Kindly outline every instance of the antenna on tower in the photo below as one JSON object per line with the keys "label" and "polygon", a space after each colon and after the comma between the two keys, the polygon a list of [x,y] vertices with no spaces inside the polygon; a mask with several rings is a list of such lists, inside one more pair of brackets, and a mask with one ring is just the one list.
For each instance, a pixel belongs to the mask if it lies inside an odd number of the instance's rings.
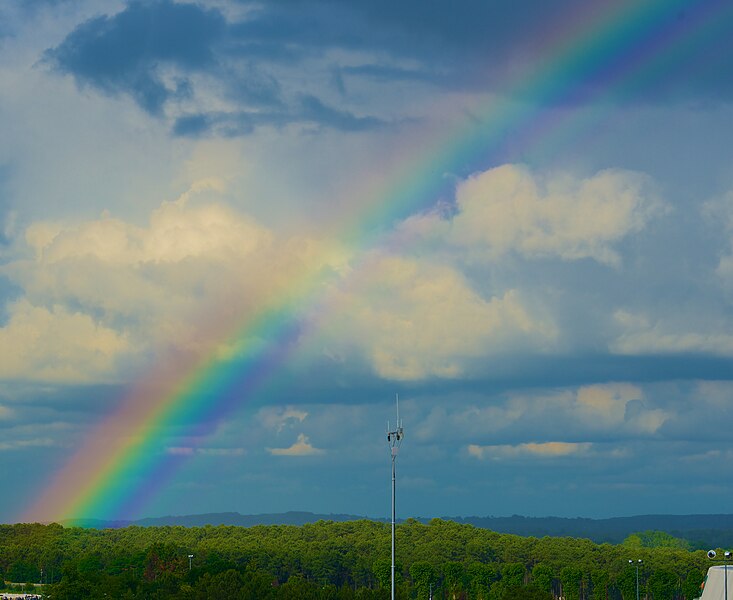
{"label": "antenna on tower", "polygon": [[398,429],[401,429],[402,427],[399,415],[399,396],[400,395],[396,394],[396,405],[397,425]]}
{"label": "antenna on tower", "polygon": [[397,393],[396,396],[396,413],[397,417],[396,422],[396,428],[392,431],[389,420],[387,422],[387,440],[392,450],[392,455],[396,456],[399,447],[404,436],[404,432],[402,422],[399,415],[399,398]]}
{"label": "antenna on tower", "polygon": [[391,451],[392,471],[392,498],[391,533],[391,564],[391,600],[395,600],[395,525],[396,521],[395,514],[395,502],[396,480],[395,467],[398,451],[404,436],[404,432],[401,420],[399,414],[399,397],[396,393],[396,412],[397,416],[396,427],[393,431],[387,421],[387,440]]}

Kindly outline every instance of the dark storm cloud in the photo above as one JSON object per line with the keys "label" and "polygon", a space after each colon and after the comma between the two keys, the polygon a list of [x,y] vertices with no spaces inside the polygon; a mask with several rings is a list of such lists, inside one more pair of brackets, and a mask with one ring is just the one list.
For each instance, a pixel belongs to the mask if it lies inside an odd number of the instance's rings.
{"label": "dark storm cloud", "polygon": [[281,87],[277,79],[264,73],[254,65],[250,64],[240,72],[232,72],[227,75],[228,83],[226,96],[235,102],[257,107],[280,108],[284,106],[281,96]]}
{"label": "dark storm cloud", "polygon": [[[515,8],[513,4],[470,0],[459,5],[444,1],[421,3],[409,1],[404,3],[316,0],[292,0],[259,4],[246,21],[233,25],[230,30],[232,38],[242,45],[255,46],[259,57],[264,59],[297,61],[333,49],[374,53],[375,62],[366,61],[360,65],[344,65],[339,74],[388,81],[418,81],[429,82],[441,88],[495,88],[516,64],[545,59],[536,49],[545,40],[545,22],[585,5],[573,0],[562,0],[556,3],[527,1]],[[420,66],[410,68],[390,62],[406,60]]]}
{"label": "dark storm cloud", "polygon": [[124,92],[132,95],[142,108],[153,114],[160,113],[165,103],[175,92],[165,85],[157,71],[159,65],[168,64],[189,72],[215,67],[213,47],[225,32],[226,22],[219,12],[194,5],[163,1],[150,4],[133,2],[123,11],[113,16],[100,16],[81,24],[57,47],[47,52],[46,58],[62,72],[73,74],[79,83],[88,84],[113,94]]}
{"label": "dark storm cloud", "polygon": [[[162,117],[168,108],[196,95],[190,76],[205,73],[216,85],[206,91],[234,104],[232,112],[243,125],[228,129],[228,135],[246,134],[259,124],[316,120],[324,126],[353,131],[379,126],[386,118],[378,115],[357,117],[347,104],[350,80],[367,78],[388,84],[396,82],[428,83],[446,89],[506,90],[507,83],[523,73],[529,80],[552,59],[551,50],[559,39],[602,17],[605,2],[523,0],[515,3],[468,0],[457,5],[443,0],[395,3],[384,0],[290,0],[260,3],[238,2],[248,8],[245,18],[229,22],[221,11],[198,5],[159,0],[148,3],[134,1],[118,14],[96,17],[77,26],[60,45],[47,51],[45,59],[60,72],[73,75],[81,85],[89,85],[110,94],[128,94],[148,113]],[[545,105],[579,105],[603,98],[613,101],[655,103],[695,99],[725,99],[733,96],[733,79],[724,75],[733,69],[733,36],[726,35],[726,19],[733,21],[730,11],[719,10],[723,24],[709,27],[703,16],[717,13],[719,0],[708,0],[694,13],[668,13],[659,20],[658,29],[635,41],[632,34],[619,51],[593,57],[593,65],[584,60],[558,74],[563,92],[524,98]],[[306,60],[324,61],[322,68],[344,104],[337,106],[312,92],[313,70],[305,81],[297,71]],[[202,119],[178,114],[172,132],[181,135],[213,130],[203,124],[222,120],[206,110],[206,100],[199,102]],[[332,52],[362,52],[361,64],[328,55]],[[711,35],[686,35],[697,27],[707,27]],[[178,76],[178,80],[162,77],[166,66]],[[609,89],[609,81],[617,81],[620,75],[622,83]],[[254,107],[262,109],[260,116],[249,115]]]}
{"label": "dark storm cloud", "polygon": [[303,119],[307,121],[313,121],[322,125],[336,129],[351,131],[356,131],[370,129],[381,126],[383,122],[373,117],[358,117],[346,111],[336,109],[325,104],[315,97],[309,95],[303,97],[301,101],[301,114]]}
{"label": "dark storm cloud", "polygon": [[[330,11],[316,12],[303,22],[277,13],[261,15],[245,23],[229,24],[218,10],[207,10],[195,4],[178,4],[164,0],[150,4],[132,1],[122,12],[112,16],[100,16],[81,24],[57,47],[46,52],[46,60],[61,72],[73,75],[80,84],[89,85],[111,94],[129,94],[148,113],[161,116],[168,102],[190,98],[196,92],[186,75],[203,72],[221,81],[224,98],[243,108],[264,108],[256,112],[248,110],[234,111],[229,114],[202,112],[177,118],[173,126],[175,135],[203,135],[219,123],[218,132],[227,135],[249,134],[256,125],[266,124],[278,126],[294,121],[315,122],[323,126],[354,131],[379,126],[382,122],[369,116],[359,117],[346,110],[334,108],[311,94],[297,94],[290,107],[285,105],[278,80],[258,66],[253,59],[292,62],[302,57],[302,46],[308,44],[324,46],[315,24],[323,20],[326,30],[336,26]],[[163,80],[161,68],[166,66],[174,67],[180,75],[174,85]],[[292,43],[301,46],[297,54],[287,49]],[[347,36],[335,41],[344,44],[348,42]]]}
{"label": "dark storm cloud", "polygon": [[290,123],[314,124],[320,128],[328,128],[344,131],[362,131],[386,126],[386,122],[371,116],[357,116],[347,111],[340,110],[325,104],[314,96],[303,96],[295,106],[274,110],[233,112],[229,113],[200,113],[182,116],[175,121],[172,131],[175,136],[197,138],[215,135],[226,137],[234,137],[250,134],[259,126],[282,127]]}
{"label": "dark storm cloud", "polygon": [[210,130],[211,122],[206,115],[199,114],[182,117],[176,120],[173,127],[173,131],[174,135],[184,137],[199,137],[206,134]]}
{"label": "dark storm cloud", "polygon": [[[421,62],[422,68],[416,70],[369,62],[353,70],[352,75],[373,76],[379,72],[384,77],[409,80],[424,77],[441,86],[497,88],[511,72],[531,74],[544,67],[558,42],[594,26],[603,31],[611,18],[606,1],[559,0],[555,2],[524,0],[513,2],[470,0],[457,4],[446,0],[391,2],[385,0],[288,0],[259,4],[251,19],[235,28],[236,35],[257,40],[262,50],[269,47],[273,54],[288,46],[301,48],[301,52],[315,52],[329,47],[373,50],[382,57],[410,59]],[[730,99],[733,94],[733,80],[726,75],[733,70],[733,13],[723,0],[705,0],[684,11],[660,11],[652,27],[636,40],[633,32],[619,32],[612,45],[628,34],[619,51],[605,57],[602,52],[592,57],[591,72],[569,69],[564,72],[570,92],[564,97],[550,99],[554,103],[573,104],[586,102],[611,79],[646,61],[626,85],[617,90],[617,101],[670,102],[698,97]]]}
{"label": "dark storm cloud", "polygon": [[252,19],[236,28],[237,34],[267,42],[296,43],[305,47],[336,47],[356,49],[380,49],[386,53],[425,59],[467,57],[477,53],[476,60],[487,60],[493,52],[498,59],[511,46],[519,41],[516,32],[522,32],[524,40],[536,40],[541,33],[542,19],[580,5],[576,0],[564,0],[552,4],[544,2],[504,3],[469,0],[458,5],[446,1],[416,2],[410,0],[397,4],[380,0],[373,2],[350,0],[344,2],[329,0],[290,0],[263,4]]}
{"label": "dark storm cloud", "polygon": [[[352,77],[367,77],[393,81],[422,80],[448,86],[463,78],[473,79],[473,65],[504,67],[513,52],[530,40],[538,40],[538,25],[532,25],[524,11],[478,2],[463,3],[459,10],[445,2],[434,2],[428,5],[348,2],[274,2],[257,5],[242,22],[227,22],[221,12],[192,4],[178,4],[165,0],[152,3],[133,2],[116,15],[97,17],[79,25],[59,46],[48,51],[45,58],[60,71],[74,76],[80,84],[90,85],[112,94],[128,93],[150,114],[160,114],[177,92],[161,79],[160,68],[169,64],[184,73],[203,71],[220,79],[227,97],[243,104],[282,105],[279,82],[258,67],[265,64],[296,64],[308,57],[321,56],[329,49],[373,51],[385,59],[383,63],[348,66],[342,71]],[[321,100],[297,102],[304,118],[324,117],[329,126],[342,126],[349,130],[365,128],[371,121],[346,116],[344,111],[323,110]],[[389,64],[390,60],[401,58],[417,59],[423,66],[409,69]],[[246,65],[243,75],[223,65]],[[537,14],[549,10],[542,4],[533,10]],[[516,30],[523,32],[523,38],[514,38]]]}

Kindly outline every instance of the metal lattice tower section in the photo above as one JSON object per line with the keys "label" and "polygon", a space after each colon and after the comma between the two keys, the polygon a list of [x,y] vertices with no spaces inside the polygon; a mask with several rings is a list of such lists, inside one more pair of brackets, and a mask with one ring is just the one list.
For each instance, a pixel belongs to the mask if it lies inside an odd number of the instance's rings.
{"label": "metal lattice tower section", "polygon": [[396,473],[395,468],[397,455],[404,436],[404,432],[401,420],[399,416],[399,399],[396,394],[396,403],[397,419],[395,429],[391,429],[388,420],[387,427],[387,439],[391,452],[392,479],[391,494],[391,600],[395,600],[395,523]]}

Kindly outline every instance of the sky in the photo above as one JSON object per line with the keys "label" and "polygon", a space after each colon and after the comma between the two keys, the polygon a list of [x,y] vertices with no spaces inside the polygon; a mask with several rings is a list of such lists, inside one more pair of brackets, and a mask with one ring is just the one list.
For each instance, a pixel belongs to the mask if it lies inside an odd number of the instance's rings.
{"label": "sky", "polygon": [[0,522],[89,518],[115,519],[235,511],[248,515],[292,510],[388,517],[390,509],[390,456],[384,431],[395,424],[395,395],[406,434],[397,459],[397,516],[503,515],[608,517],[641,514],[729,512],[733,383],[733,10],[721,1],[439,0],[206,0],[9,0],[0,7],[0,451],[5,492],[0,497]]}

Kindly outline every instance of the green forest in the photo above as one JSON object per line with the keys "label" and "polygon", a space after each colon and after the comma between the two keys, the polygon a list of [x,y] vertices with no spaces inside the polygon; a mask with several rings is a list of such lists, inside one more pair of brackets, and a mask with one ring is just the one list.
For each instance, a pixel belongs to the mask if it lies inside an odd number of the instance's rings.
{"label": "green forest", "polygon": [[[36,524],[0,525],[0,572],[6,585],[43,583],[43,594],[56,600],[117,598],[124,599],[284,599],[385,600],[390,596],[390,524],[365,520],[344,522],[321,521],[301,526],[285,525],[184,527],[180,526],[148,527],[133,526],[117,529],[88,529]],[[630,536],[620,545],[596,544],[587,539],[552,537],[522,537],[437,519],[425,524],[411,519],[397,526],[397,596],[401,599],[427,599],[432,590],[433,598],[456,600],[550,600],[562,597],[566,600],[628,600],[636,597],[637,565],[641,599],[676,600],[698,598],[703,577],[710,563],[703,550],[689,551],[685,542],[662,532],[646,532]]]}

